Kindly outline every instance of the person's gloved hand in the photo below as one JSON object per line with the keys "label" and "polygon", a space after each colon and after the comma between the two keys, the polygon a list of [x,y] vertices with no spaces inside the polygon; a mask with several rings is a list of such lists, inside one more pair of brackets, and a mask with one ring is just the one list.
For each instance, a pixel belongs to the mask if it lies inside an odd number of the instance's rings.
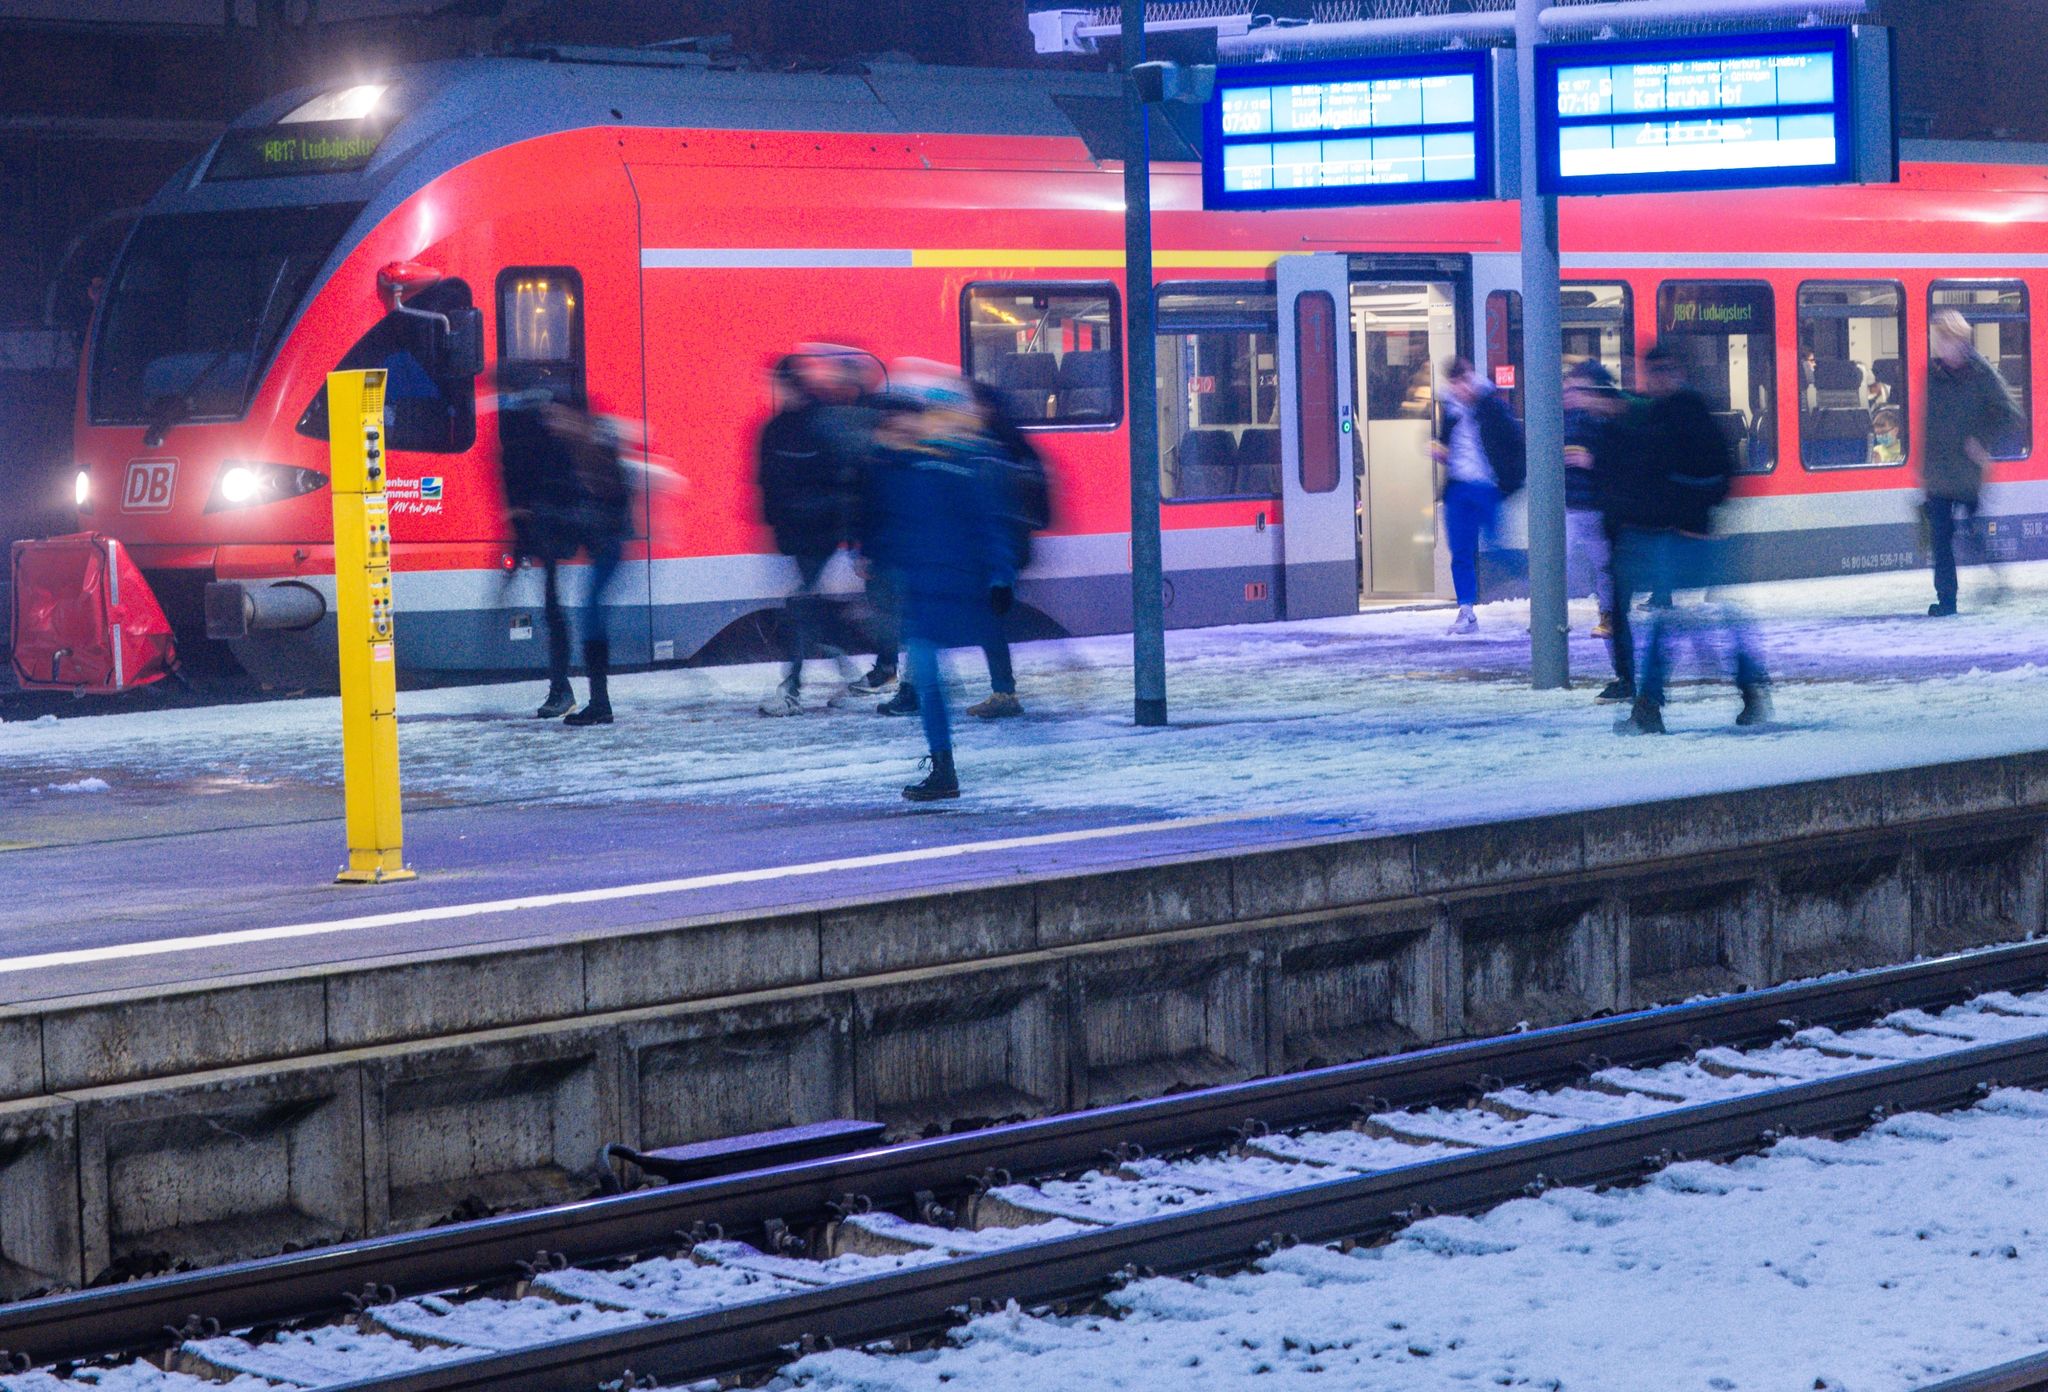
{"label": "person's gloved hand", "polygon": [[1000,616],[1008,613],[1012,606],[1014,596],[1012,587],[1005,585],[991,587],[989,596],[990,606],[994,613]]}

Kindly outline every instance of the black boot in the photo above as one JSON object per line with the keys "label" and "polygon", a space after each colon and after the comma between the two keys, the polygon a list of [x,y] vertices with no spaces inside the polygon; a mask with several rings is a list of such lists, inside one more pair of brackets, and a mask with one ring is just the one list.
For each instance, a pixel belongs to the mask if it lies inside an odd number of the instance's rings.
{"label": "black boot", "polygon": [[898,686],[897,690],[890,699],[879,704],[877,708],[878,713],[893,716],[911,715],[919,712],[919,699],[914,685],[905,679]]}
{"label": "black boot", "polygon": [[576,702],[573,692],[566,678],[551,679],[547,695],[536,713],[536,718],[545,719],[559,718],[575,708]]}
{"label": "black boot", "polygon": [[902,797],[913,802],[924,802],[956,798],[961,794],[951,751],[934,753],[929,757],[930,771],[924,779],[903,789]]}
{"label": "black boot", "polygon": [[590,687],[590,698],[582,708],[564,717],[564,724],[573,728],[613,723],[613,714],[608,697],[609,640],[589,640],[583,646]]}
{"label": "black boot", "polygon": [[1617,733],[1630,735],[1645,734],[1665,735],[1666,731],[1661,715],[1661,708],[1658,704],[1638,698],[1634,703],[1630,714],[1615,726]]}
{"label": "black boot", "polygon": [[1767,687],[1760,685],[1751,685],[1741,689],[1743,703],[1734,723],[1741,728],[1766,724],[1771,716],[1771,705]]}

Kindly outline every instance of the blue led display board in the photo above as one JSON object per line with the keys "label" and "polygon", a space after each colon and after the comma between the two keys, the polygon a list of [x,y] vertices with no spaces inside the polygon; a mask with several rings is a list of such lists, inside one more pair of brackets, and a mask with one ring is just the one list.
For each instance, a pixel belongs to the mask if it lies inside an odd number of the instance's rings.
{"label": "blue led display board", "polygon": [[1560,195],[1695,190],[1854,182],[1859,176],[1858,141],[1891,142],[1888,63],[1882,100],[1863,111],[1864,122],[1883,124],[1882,130],[1859,130],[1858,86],[1849,30],[1823,29],[1681,39],[1544,46],[1538,50],[1538,189]]}
{"label": "blue led display board", "polygon": [[1205,111],[1204,206],[1210,209],[1255,209],[1479,199],[1493,195],[1492,102],[1489,61],[1481,50],[1412,57],[1350,59],[1319,63],[1221,68]]}

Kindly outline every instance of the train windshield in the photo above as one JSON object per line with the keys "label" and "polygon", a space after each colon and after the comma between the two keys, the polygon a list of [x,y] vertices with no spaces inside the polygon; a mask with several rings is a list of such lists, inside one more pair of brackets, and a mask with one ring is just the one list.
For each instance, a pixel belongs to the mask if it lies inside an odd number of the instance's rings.
{"label": "train windshield", "polygon": [[360,209],[360,205],[318,206],[163,216],[142,219],[126,247],[107,294],[94,353],[90,401],[94,423],[172,425],[181,420],[240,417],[264,365],[314,277]]}

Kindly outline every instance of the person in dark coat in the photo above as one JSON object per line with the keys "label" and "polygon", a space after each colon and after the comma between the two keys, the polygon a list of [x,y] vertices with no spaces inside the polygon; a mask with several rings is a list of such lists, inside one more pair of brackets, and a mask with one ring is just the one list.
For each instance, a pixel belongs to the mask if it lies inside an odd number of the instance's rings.
{"label": "person in dark coat", "polygon": [[578,618],[590,697],[583,706],[563,716],[563,725],[574,728],[615,723],[607,689],[611,651],[605,595],[620,566],[625,541],[631,534],[631,489],[617,435],[610,422],[577,404],[554,402],[544,408],[547,428],[560,440],[572,464],[577,496],[572,532],[575,545],[585,552],[589,561],[586,597]]}
{"label": "person in dark coat", "polygon": [[1564,379],[1564,437],[1568,554],[1571,564],[1571,594],[1593,593],[1600,613],[1594,636],[1609,640],[1616,679],[1599,694],[1602,701],[1633,700],[1633,666],[1626,612],[1617,615],[1613,574],[1613,528],[1607,514],[1603,485],[1619,470],[1618,456],[1625,444],[1627,403],[1609,371],[1598,360],[1586,359],[1574,364]]}
{"label": "person in dark coat", "polygon": [[779,408],[763,428],[757,447],[757,477],[764,517],[774,535],[778,550],[794,562],[798,585],[786,603],[784,628],[786,669],[776,694],[759,707],[763,715],[800,714],[803,662],[817,649],[847,664],[843,654],[820,641],[831,607],[819,588],[824,570],[841,546],[850,540],[858,503],[862,463],[853,445],[859,433],[844,417],[857,395],[857,386],[832,362],[798,352],[779,360],[772,374]]}
{"label": "person in dark coat", "polygon": [[1929,617],[1948,617],[1956,613],[1958,589],[1954,541],[1958,524],[1973,531],[1982,489],[1990,464],[1990,449],[2019,419],[2003,380],[1973,346],[1969,324],[1957,310],[1945,308],[1932,319],[1923,459],[1924,512],[1929,530],[1935,600],[1928,610]]}
{"label": "person in dark coat", "polygon": [[1727,578],[1725,552],[1713,536],[1714,513],[1729,494],[1735,469],[1734,450],[1702,395],[1686,383],[1683,362],[1670,345],[1658,344],[1644,356],[1646,403],[1630,424],[1641,433],[1609,486],[1610,507],[1619,527],[1616,605],[1621,609],[1636,592],[1708,591],[1694,606],[1655,608],[1645,642],[1638,690],[1630,713],[1616,728],[1623,734],[1665,733],[1662,718],[1671,636],[1680,629],[1719,628],[1726,633],[1732,653],[1734,679],[1743,701],[1737,725],[1757,725],[1769,718],[1768,677],[1749,625],[1739,611],[1710,592]]}
{"label": "person in dark coat", "polygon": [[929,775],[902,790],[909,801],[928,801],[959,797],[948,708],[938,658],[946,648],[988,645],[995,634],[995,620],[1010,608],[1016,574],[1014,540],[1007,518],[998,459],[982,429],[970,387],[955,371],[921,364],[892,370],[890,395],[917,408],[885,421],[880,464],[872,471],[864,541],[869,564],[887,572],[900,599],[909,679],[918,691],[918,708],[930,753]]}
{"label": "person in dark coat", "polygon": [[575,554],[578,495],[574,465],[566,444],[549,428],[547,408],[560,400],[560,385],[547,380],[542,365],[517,361],[500,363],[497,378],[501,474],[508,518],[513,535],[513,566],[531,563],[542,568],[549,686],[536,718],[557,719],[576,707],[569,679],[572,634],[570,622],[560,598],[559,566]]}
{"label": "person in dark coat", "polygon": [[1503,399],[1464,356],[1450,359],[1444,366],[1445,400],[1433,453],[1446,472],[1441,498],[1458,612],[1448,632],[1455,635],[1475,632],[1478,597],[1477,558],[1482,539],[1493,532],[1502,500],[1520,489],[1526,471],[1522,429]]}

